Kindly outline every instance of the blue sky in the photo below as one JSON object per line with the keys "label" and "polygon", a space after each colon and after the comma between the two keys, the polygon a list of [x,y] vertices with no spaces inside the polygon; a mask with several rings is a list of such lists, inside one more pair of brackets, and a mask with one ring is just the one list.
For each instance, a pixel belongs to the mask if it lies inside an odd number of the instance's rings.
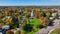
{"label": "blue sky", "polygon": [[60,0],[0,0],[0,6],[54,6],[58,5],[59,7],[60,3]]}

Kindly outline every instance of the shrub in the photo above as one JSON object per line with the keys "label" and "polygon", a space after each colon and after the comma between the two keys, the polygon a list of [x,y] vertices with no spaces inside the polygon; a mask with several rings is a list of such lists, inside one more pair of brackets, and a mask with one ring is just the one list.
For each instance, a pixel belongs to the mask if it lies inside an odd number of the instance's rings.
{"label": "shrub", "polygon": [[30,24],[25,24],[27,25],[23,26],[23,30],[27,32],[31,32],[33,28],[34,27]]}

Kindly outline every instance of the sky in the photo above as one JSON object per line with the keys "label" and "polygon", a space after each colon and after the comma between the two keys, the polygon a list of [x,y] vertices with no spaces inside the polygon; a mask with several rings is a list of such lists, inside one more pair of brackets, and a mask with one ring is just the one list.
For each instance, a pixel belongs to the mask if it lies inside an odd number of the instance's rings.
{"label": "sky", "polygon": [[0,0],[0,6],[59,6],[60,4],[60,0]]}

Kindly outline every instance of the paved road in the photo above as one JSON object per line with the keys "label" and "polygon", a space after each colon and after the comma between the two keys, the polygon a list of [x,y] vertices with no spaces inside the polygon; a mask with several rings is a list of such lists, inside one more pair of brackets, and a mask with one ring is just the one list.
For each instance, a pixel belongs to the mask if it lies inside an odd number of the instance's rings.
{"label": "paved road", "polygon": [[57,19],[53,21],[54,23],[53,24],[55,25],[51,26],[47,26],[47,28],[43,28],[36,33],[37,34],[48,34],[49,31],[55,28],[60,27],[60,25],[58,23],[60,20]]}

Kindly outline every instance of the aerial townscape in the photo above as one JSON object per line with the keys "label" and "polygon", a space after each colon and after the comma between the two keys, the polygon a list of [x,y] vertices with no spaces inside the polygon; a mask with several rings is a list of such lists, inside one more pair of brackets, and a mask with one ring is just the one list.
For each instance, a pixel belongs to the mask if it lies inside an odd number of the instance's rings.
{"label": "aerial townscape", "polygon": [[54,6],[56,7],[52,6],[0,6],[0,34],[60,34],[60,7],[58,6]]}

